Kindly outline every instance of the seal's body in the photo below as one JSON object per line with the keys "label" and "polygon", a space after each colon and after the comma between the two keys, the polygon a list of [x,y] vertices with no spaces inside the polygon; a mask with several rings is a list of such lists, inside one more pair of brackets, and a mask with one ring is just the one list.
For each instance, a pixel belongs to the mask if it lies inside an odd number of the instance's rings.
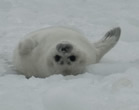
{"label": "seal's body", "polygon": [[21,41],[15,50],[14,55],[14,63],[16,70],[20,72],[26,76],[27,77],[35,76],[36,77],[46,77],[55,74],[72,75],[76,75],[85,72],[86,66],[92,64],[96,63],[101,59],[103,55],[109,51],[117,42],[120,36],[120,32],[121,32],[120,28],[115,28],[107,32],[103,38],[103,39],[95,43],[92,43],[85,38],[84,35],[77,31],[73,29],[61,27],[51,27],[49,28],[41,29],[41,30],[33,32],[27,35],[25,39]]}

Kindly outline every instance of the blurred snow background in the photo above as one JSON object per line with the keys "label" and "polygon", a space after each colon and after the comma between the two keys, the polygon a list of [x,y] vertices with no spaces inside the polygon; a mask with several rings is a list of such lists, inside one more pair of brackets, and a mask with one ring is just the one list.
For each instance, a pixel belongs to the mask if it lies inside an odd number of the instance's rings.
{"label": "blurred snow background", "polygon": [[[139,0],[0,0],[0,110],[139,110],[139,12]],[[104,56],[100,63],[88,67],[88,71],[86,73],[76,76],[70,76],[54,75],[44,79],[37,78],[31,77],[33,78],[27,79],[21,75],[16,75],[13,70],[12,63],[12,54],[14,49],[17,44],[26,34],[30,32],[41,28],[55,25],[66,26],[74,27],[80,29],[86,36],[89,40],[95,41],[101,38],[105,33],[105,32],[114,27],[120,26],[122,30],[121,38],[115,48],[111,50],[108,54]]]}

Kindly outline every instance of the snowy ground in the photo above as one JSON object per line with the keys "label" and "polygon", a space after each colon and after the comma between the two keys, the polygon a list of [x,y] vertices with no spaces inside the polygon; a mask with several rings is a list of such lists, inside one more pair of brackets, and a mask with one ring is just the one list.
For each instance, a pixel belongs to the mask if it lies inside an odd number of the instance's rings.
{"label": "snowy ground", "polygon": [[[139,110],[139,11],[139,0],[0,0],[0,110]],[[88,72],[81,75],[75,76],[70,76],[54,75],[44,79],[37,78],[31,77],[33,78],[27,79],[21,75],[16,75],[13,70],[12,63],[12,54],[13,50],[17,44],[23,37],[27,33],[41,28],[55,25],[61,25],[74,27],[78,28],[83,31],[87,38],[94,41],[101,38],[109,29],[116,26],[120,26],[122,30],[121,38],[119,42],[114,49],[107,54],[103,58],[99,64],[88,66]]]}

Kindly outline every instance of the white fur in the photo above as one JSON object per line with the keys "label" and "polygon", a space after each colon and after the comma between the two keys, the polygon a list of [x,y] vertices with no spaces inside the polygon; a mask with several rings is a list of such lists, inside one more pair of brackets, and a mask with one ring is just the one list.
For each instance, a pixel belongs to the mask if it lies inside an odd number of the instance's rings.
{"label": "white fur", "polygon": [[[69,28],[59,27],[50,27],[52,28],[47,28],[37,31],[31,33],[27,35],[25,39],[21,41],[15,50],[14,55],[14,63],[16,70],[20,72],[26,76],[27,77],[35,76],[36,77],[45,77],[49,76],[53,74],[61,74],[66,75],[71,74],[75,75],[84,72],[87,65],[93,64],[98,62],[104,54],[108,51],[115,45],[119,38],[120,34],[118,35],[116,34],[117,30],[118,29],[120,30],[120,28],[116,28],[107,32],[103,39],[99,41],[96,43],[92,43],[87,40],[81,33],[75,30]],[[62,65],[64,66],[57,64],[54,60],[54,56],[57,54],[61,54],[56,50],[56,46],[60,43],[64,43],[62,42],[72,44],[73,48],[73,49],[70,53],[66,54],[67,56],[73,54],[74,54],[78,57],[77,61],[72,63],[72,65]]]}

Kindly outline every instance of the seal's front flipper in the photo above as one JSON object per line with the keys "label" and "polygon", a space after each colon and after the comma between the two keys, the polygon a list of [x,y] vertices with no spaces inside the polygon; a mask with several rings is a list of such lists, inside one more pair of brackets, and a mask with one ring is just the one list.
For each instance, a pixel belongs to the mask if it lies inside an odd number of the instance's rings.
{"label": "seal's front flipper", "polygon": [[33,49],[37,46],[37,42],[33,39],[31,38],[27,38],[29,39],[26,39],[20,42],[18,47],[19,51],[19,54],[22,56],[27,55],[32,52]]}
{"label": "seal's front flipper", "polygon": [[121,31],[120,27],[115,27],[117,28],[114,28],[106,33],[104,37],[99,41],[95,43],[94,44],[95,48],[96,46],[97,54],[97,62],[112,48],[113,48],[118,41],[120,37]]}

